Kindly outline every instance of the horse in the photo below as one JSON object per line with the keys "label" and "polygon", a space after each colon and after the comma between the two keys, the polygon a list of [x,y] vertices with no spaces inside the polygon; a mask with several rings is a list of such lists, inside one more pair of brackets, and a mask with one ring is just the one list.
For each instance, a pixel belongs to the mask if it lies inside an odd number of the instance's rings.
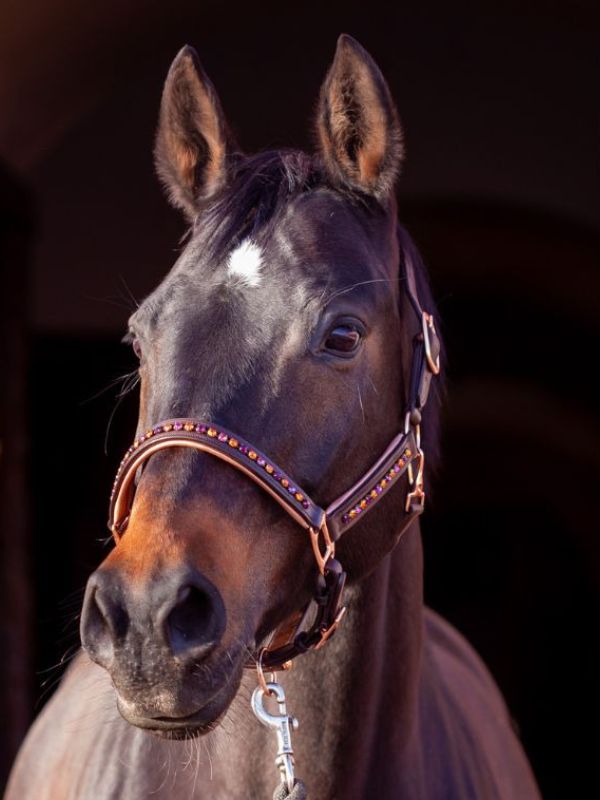
{"label": "horse", "polygon": [[[276,782],[274,733],[255,719],[253,710],[289,727],[277,761],[285,775],[274,796],[323,800],[332,798],[526,800],[540,795],[500,692],[479,657],[457,631],[424,605],[419,517],[436,460],[440,404],[440,347],[431,290],[419,252],[398,220],[395,187],[404,156],[403,133],[389,87],[371,56],[350,36],[342,35],[318,97],[315,151],[275,150],[246,156],[236,144],[214,88],[192,48],[186,46],[173,61],[164,86],[155,150],[157,170],[171,201],[189,220],[189,236],[174,267],[129,319],[128,337],[139,360],[141,382],[138,433],[118,472],[111,504],[111,527],[117,543],[88,582],[81,619],[82,650],[27,736],[9,781],[6,800],[269,797]],[[286,705],[300,718],[296,731]]]}

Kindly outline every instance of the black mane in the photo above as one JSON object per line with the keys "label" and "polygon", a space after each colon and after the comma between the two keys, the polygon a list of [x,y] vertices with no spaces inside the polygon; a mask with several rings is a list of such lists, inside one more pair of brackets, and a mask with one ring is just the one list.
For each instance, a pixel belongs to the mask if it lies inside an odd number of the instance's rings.
{"label": "black mane", "polygon": [[383,209],[375,198],[350,187],[332,185],[318,155],[308,155],[302,151],[291,149],[265,151],[249,156],[233,156],[226,186],[214,202],[203,210],[197,220],[211,232],[209,244],[212,256],[218,258],[246,238],[256,238],[259,233],[266,238],[275,226],[279,215],[293,198],[320,188],[328,188],[344,196],[347,201],[375,213]]}

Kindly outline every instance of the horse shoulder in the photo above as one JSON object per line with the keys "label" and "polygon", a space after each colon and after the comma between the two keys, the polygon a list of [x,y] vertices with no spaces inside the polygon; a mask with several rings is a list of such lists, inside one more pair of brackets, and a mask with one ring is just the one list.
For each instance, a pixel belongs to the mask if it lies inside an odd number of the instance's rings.
{"label": "horse shoulder", "polygon": [[499,800],[536,800],[540,797],[535,780],[517,736],[505,703],[492,677],[480,658],[464,638],[447,621],[426,608],[423,659],[423,681],[420,702],[423,760],[423,771],[435,785],[433,795],[447,798]]}
{"label": "horse shoulder", "polygon": [[132,768],[136,753],[148,737],[132,729],[119,716],[115,706],[114,694],[107,674],[82,655],[78,656],[62,680],[61,685],[32,726],[19,753],[9,780],[5,800],[81,800],[85,798],[104,800],[115,798],[141,798],[138,770]]}

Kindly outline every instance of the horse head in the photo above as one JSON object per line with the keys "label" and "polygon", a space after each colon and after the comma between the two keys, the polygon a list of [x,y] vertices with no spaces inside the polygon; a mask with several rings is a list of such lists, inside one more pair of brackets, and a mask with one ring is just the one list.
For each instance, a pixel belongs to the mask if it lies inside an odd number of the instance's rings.
{"label": "horse head", "polygon": [[[357,481],[403,425],[415,323],[399,278],[403,235],[398,236],[394,184],[403,158],[402,131],[386,82],[370,56],[350,37],[342,36],[320,94],[316,118],[317,146],[313,155],[291,150],[245,155],[237,148],[215,92],[191,48],[185,47],[174,60],[165,84],[156,143],[156,168],[173,204],[183,211],[191,225],[185,248],[166,277],[129,320],[129,336],[140,363],[141,385],[138,436],[165,419],[190,418],[234,431],[275,460],[323,508]],[[129,722],[170,737],[189,736],[210,729],[225,712],[239,686],[243,667],[272,633],[309,603],[318,573],[306,534],[259,486],[209,452],[173,446],[154,453],[139,472],[125,534],[88,582],[81,625],[83,645],[91,658],[110,672],[121,713]],[[403,511],[404,495],[392,492],[339,543],[338,555],[352,582],[368,574],[395,545],[394,521]]]}

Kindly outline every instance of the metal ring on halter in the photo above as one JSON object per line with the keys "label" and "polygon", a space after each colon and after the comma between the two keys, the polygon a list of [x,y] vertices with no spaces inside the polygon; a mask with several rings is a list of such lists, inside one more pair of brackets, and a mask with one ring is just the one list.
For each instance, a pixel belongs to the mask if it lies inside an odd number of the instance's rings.
{"label": "metal ring on halter", "polygon": [[440,372],[440,359],[439,350],[434,357],[431,340],[430,332],[436,337],[436,330],[433,315],[423,311],[422,314],[422,329],[426,358],[429,368],[433,375],[438,375]]}
{"label": "metal ring on halter", "polygon": [[[328,560],[335,557],[335,545],[330,536],[326,521],[324,521],[320,529],[309,528],[311,543],[320,573],[324,575]],[[322,554],[319,544],[319,537],[322,533],[326,550]]]}
{"label": "metal ring on halter", "polygon": [[410,479],[412,487],[412,491],[407,494],[405,508],[405,510],[408,514],[416,501],[416,508],[423,509],[426,495],[424,488],[424,472],[425,456],[423,450],[419,448],[417,453],[418,459],[417,476],[412,476],[412,463],[411,466],[411,472]]}
{"label": "metal ring on halter", "polygon": [[[262,647],[258,654],[256,666],[257,670],[257,677],[258,683],[265,695],[270,696],[272,693],[267,684],[262,666],[262,661],[263,655],[268,648]],[[275,672],[271,671],[271,683],[275,682]]]}

